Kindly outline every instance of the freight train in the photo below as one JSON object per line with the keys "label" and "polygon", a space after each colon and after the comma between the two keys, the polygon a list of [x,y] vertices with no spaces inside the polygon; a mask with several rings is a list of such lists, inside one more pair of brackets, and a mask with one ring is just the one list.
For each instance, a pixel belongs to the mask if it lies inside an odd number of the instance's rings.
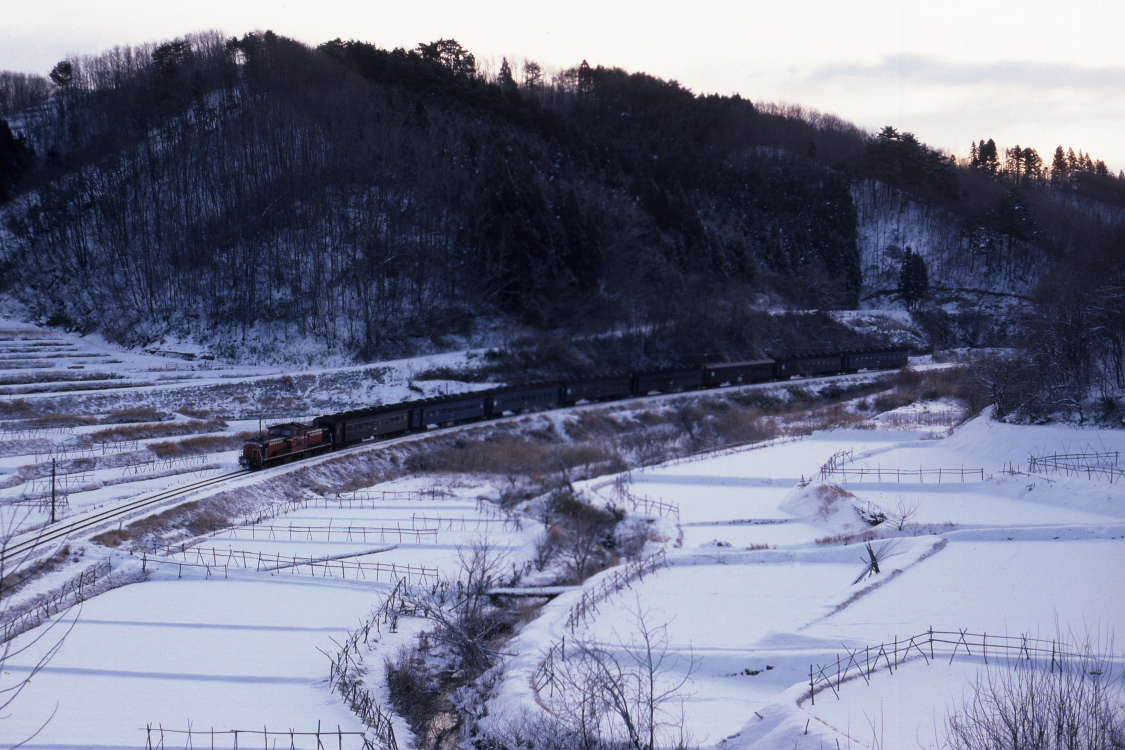
{"label": "freight train", "polygon": [[373,407],[316,417],[311,424],[289,423],[271,425],[266,436],[245,443],[238,463],[254,470],[334,450],[366,441],[423,431],[431,428],[498,418],[506,415],[566,407],[582,402],[606,401],[648,395],[785,380],[795,376],[821,376],[900,367],[908,363],[909,350],[904,347],[825,354],[807,355],[622,374],[500,388]]}

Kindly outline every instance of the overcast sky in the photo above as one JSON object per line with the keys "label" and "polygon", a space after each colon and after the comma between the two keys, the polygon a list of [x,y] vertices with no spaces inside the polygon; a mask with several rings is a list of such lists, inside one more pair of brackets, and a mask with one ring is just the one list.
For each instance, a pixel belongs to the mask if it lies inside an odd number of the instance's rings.
{"label": "overcast sky", "polygon": [[1072,146],[1104,159],[1115,172],[1125,167],[1125,0],[1072,0],[1068,4],[1038,0],[944,0],[938,3],[915,0],[746,0],[742,2],[646,0],[575,0],[539,4],[493,0],[322,0],[313,3],[267,0],[0,0],[0,69],[45,74],[65,56],[94,54],[114,46],[166,40],[197,30],[218,29],[230,36],[265,28],[315,45],[337,37],[369,41],[381,47],[409,47],[440,38],[455,38],[484,61],[534,59],[550,69],[568,67],[583,60],[677,80],[697,93],[740,94],[753,101],[797,103],[841,116],[871,130],[887,124],[912,132],[928,144],[965,156],[972,140],[992,137],[1001,146],[1034,146],[1048,163],[1056,145]]}

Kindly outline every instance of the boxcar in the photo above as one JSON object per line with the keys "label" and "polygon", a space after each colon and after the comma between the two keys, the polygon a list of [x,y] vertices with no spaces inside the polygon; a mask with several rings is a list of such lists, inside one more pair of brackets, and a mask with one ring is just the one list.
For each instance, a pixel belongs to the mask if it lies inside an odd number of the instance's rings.
{"label": "boxcar", "polygon": [[632,393],[632,383],[630,375],[614,375],[580,381],[564,382],[561,387],[559,397],[560,405],[571,405],[579,401],[595,401],[629,397]]}
{"label": "boxcar", "polygon": [[488,413],[489,417],[498,417],[507,412],[520,412],[529,410],[550,409],[558,406],[560,386],[558,383],[521,386],[492,391],[489,396]]}
{"label": "boxcar", "polygon": [[315,426],[328,428],[335,445],[340,446],[376,437],[406,432],[410,427],[409,419],[410,409],[398,404],[351,411],[318,417],[312,421]]}
{"label": "boxcar", "polygon": [[666,392],[702,387],[704,380],[704,370],[699,367],[637,373],[633,375],[633,391],[634,395],[642,396],[653,391]]}
{"label": "boxcar", "polygon": [[777,358],[775,376],[784,379],[795,376],[805,376],[833,374],[843,371],[841,354],[820,354],[793,357]]}
{"label": "boxcar", "polygon": [[767,381],[775,377],[775,361],[771,359],[732,363],[712,364],[704,367],[704,383],[706,387],[717,387],[728,384],[732,385],[761,382]]}
{"label": "boxcar", "polygon": [[411,429],[418,429],[437,424],[446,424],[481,419],[487,416],[488,394],[475,395],[453,396],[417,402],[413,402],[411,412]]}
{"label": "boxcar", "polygon": [[843,354],[844,370],[854,372],[863,369],[887,369],[901,367],[908,364],[909,350],[905,348],[892,348],[888,349],[848,352]]}

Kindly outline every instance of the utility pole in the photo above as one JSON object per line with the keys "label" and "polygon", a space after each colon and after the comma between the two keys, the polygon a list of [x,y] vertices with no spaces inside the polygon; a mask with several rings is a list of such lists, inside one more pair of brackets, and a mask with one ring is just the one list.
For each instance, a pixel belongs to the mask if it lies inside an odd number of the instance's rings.
{"label": "utility pole", "polygon": [[51,516],[50,521],[52,524],[56,522],[56,470],[57,460],[52,458],[51,483]]}

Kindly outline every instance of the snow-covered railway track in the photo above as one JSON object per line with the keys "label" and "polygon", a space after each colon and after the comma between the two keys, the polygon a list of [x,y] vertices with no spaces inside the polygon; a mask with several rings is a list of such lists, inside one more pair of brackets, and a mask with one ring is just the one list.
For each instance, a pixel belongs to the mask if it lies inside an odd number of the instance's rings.
{"label": "snow-covered railway track", "polygon": [[248,470],[237,470],[178,487],[161,491],[155,494],[130,500],[121,504],[47,526],[18,538],[9,539],[0,551],[0,570],[17,563],[25,556],[42,546],[70,538],[74,535],[95,529],[107,522],[229,480],[249,474]]}

